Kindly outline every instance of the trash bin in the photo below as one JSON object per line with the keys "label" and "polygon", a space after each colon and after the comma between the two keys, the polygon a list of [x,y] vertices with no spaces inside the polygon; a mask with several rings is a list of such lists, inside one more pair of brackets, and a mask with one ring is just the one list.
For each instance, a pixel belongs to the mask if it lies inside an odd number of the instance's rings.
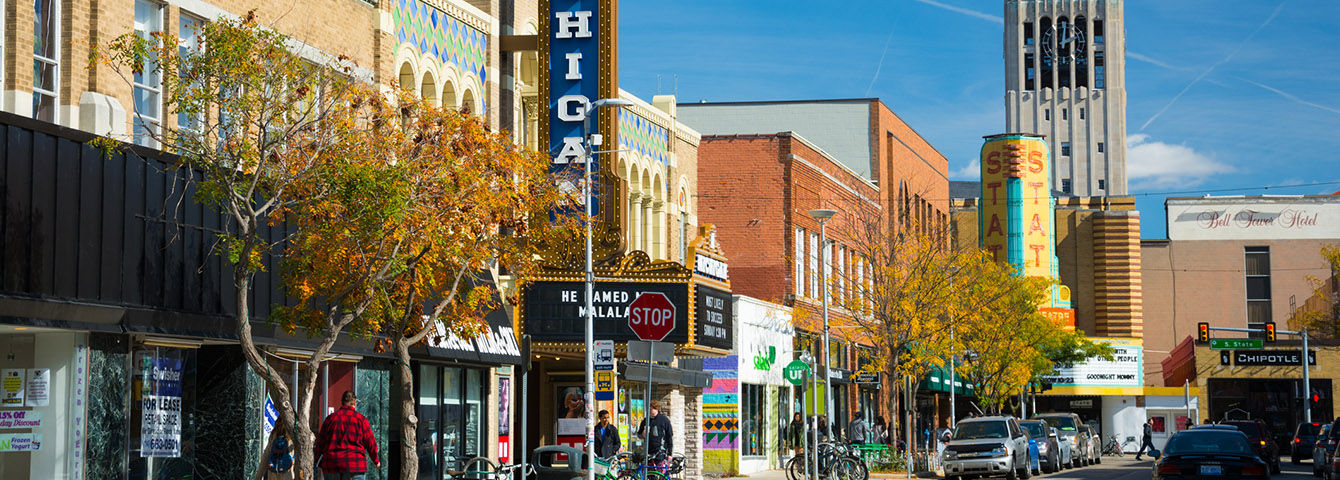
{"label": "trash bin", "polygon": [[583,480],[586,475],[586,471],[583,467],[587,464],[585,451],[574,447],[561,446],[542,446],[535,449],[531,455],[531,463],[535,469],[537,480]]}

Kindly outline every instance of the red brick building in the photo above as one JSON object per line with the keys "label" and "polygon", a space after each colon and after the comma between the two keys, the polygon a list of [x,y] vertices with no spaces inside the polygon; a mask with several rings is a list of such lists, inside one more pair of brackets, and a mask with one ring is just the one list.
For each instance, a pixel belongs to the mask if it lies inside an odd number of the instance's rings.
{"label": "red brick building", "polygon": [[[927,233],[947,237],[949,215],[947,159],[878,99],[785,102],[759,102],[679,105],[679,120],[701,131],[698,171],[699,223],[716,225],[718,241],[730,256],[733,293],[782,304],[794,308],[799,346],[814,342],[821,327],[820,301],[821,268],[828,267],[831,278],[856,278],[860,263],[840,225],[857,217],[889,223],[893,231]],[[859,367],[860,350],[870,348],[851,335],[852,329],[837,328],[830,331],[830,355],[834,369],[833,414],[843,427],[857,410],[894,420],[889,399],[892,386],[886,378],[882,390],[870,385],[846,384],[848,374]],[[820,224],[807,212],[822,207],[840,212],[829,224],[826,246],[820,248]],[[830,309],[830,324],[841,326],[848,317],[835,298]],[[929,411],[934,416],[934,402],[921,402]],[[836,298],[850,290],[838,287]]]}

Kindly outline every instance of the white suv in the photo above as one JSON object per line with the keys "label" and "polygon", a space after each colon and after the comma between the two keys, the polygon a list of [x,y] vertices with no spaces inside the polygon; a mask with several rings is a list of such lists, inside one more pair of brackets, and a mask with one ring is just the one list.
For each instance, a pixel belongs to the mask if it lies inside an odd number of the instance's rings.
{"label": "white suv", "polygon": [[991,416],[966,419],[958,422],[950,442],[945,448],[943,462],[946,480],[956,480],[964,476],[988,476],[1003,475],[1010,480],[1031,478],[1028,439],[1015,418],[1010,416]]}

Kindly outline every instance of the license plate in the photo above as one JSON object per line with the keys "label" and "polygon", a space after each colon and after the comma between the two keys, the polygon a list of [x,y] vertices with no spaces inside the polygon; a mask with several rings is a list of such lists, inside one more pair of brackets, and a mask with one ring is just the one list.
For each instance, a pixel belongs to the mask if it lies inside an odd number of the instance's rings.
{"label": "license plate", "polygon": [[1200,475],[1223,475],[1223,467],[1218,465],[1201,465],[1199,471]]}

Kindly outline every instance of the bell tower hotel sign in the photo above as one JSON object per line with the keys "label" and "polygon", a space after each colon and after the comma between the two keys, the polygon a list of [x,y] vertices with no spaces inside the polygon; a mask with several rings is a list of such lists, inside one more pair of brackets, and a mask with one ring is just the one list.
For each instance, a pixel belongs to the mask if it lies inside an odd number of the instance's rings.
{"label": "bell tower hotel sign", "polygon": [[1168,198],[1165,203],[1167,214],[1167,231],[1169,240],[1269,240],[1292,239],[1340,239],[1340,196],[1281,196]]}

